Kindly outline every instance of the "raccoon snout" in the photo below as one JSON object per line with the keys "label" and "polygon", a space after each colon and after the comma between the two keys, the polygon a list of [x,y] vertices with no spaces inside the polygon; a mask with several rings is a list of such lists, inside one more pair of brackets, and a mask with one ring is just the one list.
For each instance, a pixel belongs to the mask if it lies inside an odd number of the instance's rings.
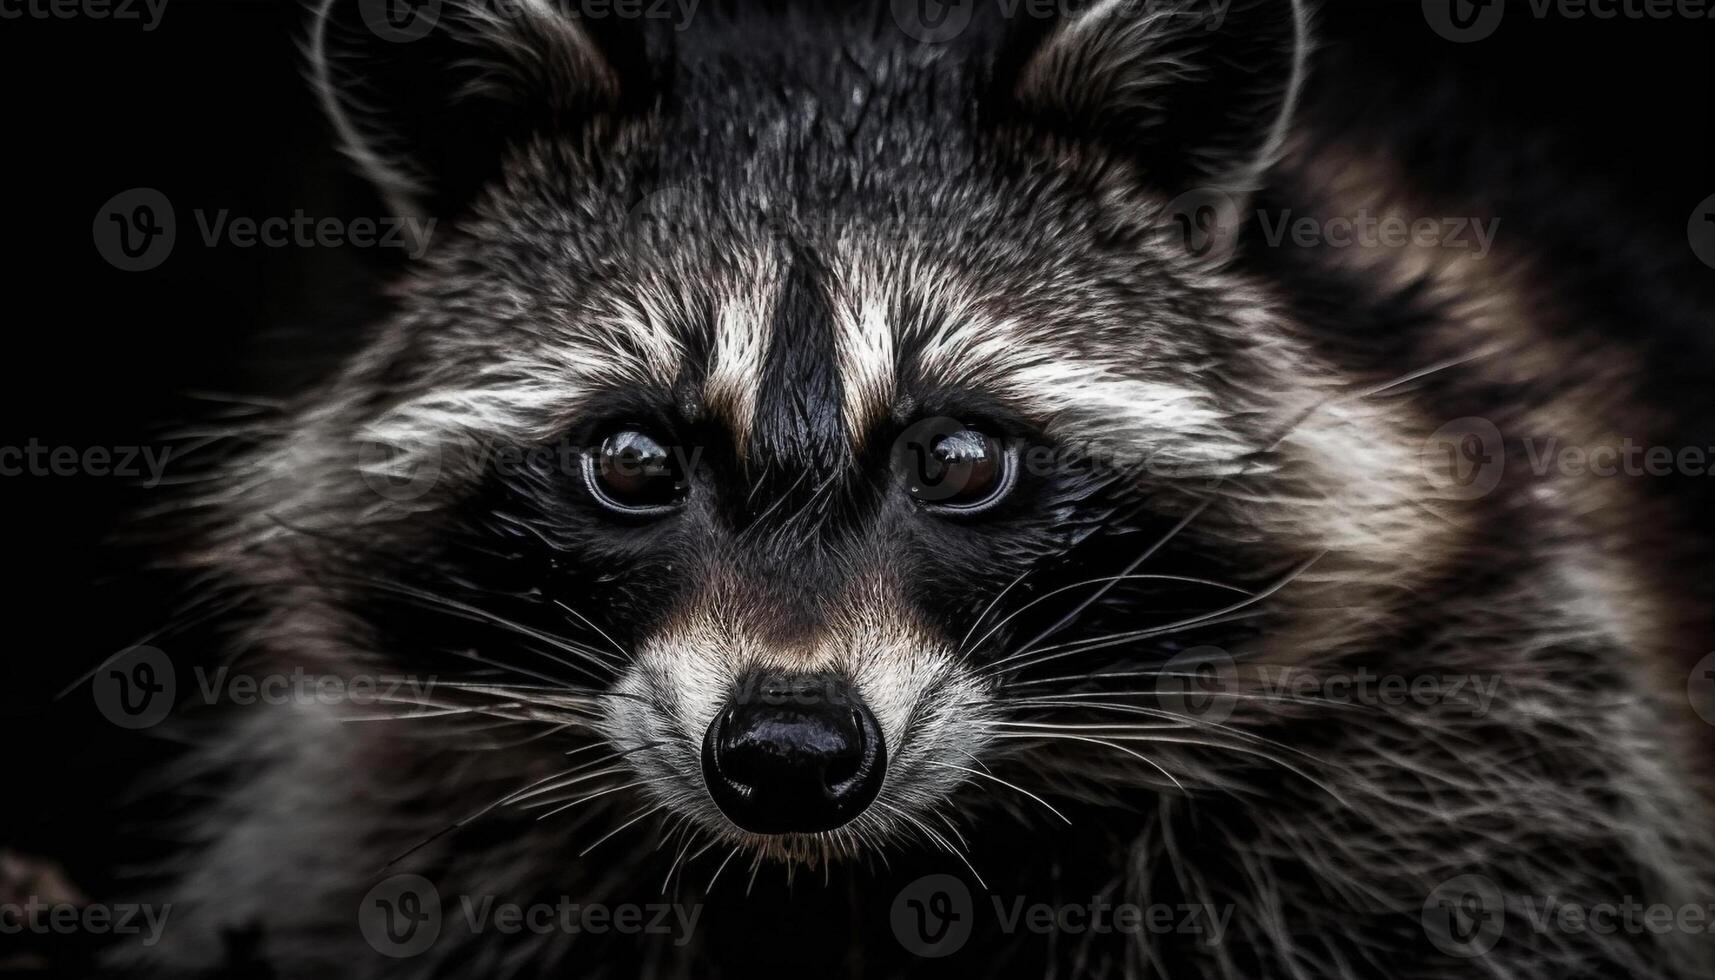
{"label": "raccoon snout", "polygon": [[886,749],[880,728],[870,709],[844,679],[834,674],[792,674],[775,672],[749,677],[705,732],[701,766],[709,793],[721,811],[741,829],[762,834],[811,833],[835,829],[856,817],[875,799],[885,777]]}

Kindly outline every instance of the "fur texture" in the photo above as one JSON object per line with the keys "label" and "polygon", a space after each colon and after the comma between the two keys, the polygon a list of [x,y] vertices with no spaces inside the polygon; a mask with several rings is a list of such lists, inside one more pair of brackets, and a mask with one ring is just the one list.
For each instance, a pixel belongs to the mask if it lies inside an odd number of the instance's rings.
{"label": "fur texture", "polygon": [[[347,150],[401,209],[448,219],[364,353],[244,442],[191,505],[200,532],[185,561],[240,607],[231,631],[244,668],[436,677],[429,699],[364,712],[349,705],[252,709],[188,762],[181,784],[213,787],[189,821],[186,868],[163,888],[179,911],[161,944],[124,961],[144,973],[233,969],[223,933],[259,928],[254,953],[284,976],[750,974],[773,962],[855,975],[973,970],[1027,976],[1691,978],[1715,971],[1708,934],[1534,930],[1528,912],[1540,903],[1699,903],[1715,897],[1697,732],[1681,697],[1699,597],[1680,575],[1698,543],[1673,494],[1632,481],[1531,476],[1514,434],[1588,445],[1676,430],[1643,389],[1650,363],[1519,237],[1481,258],[1440,247],[1269,246],[1251,214],[1482,216],[1472,188],[1425,187],[1317,73],[1307,10],[1285,0],[1234,0],[1217,28],[1190,3],[1097,3],[1050,22],[979,15],[954,43],[922,45],[897,28],[889,5],[702,10],[685,34],[570,19],[547,0],[498,7],[449,2],[425,46],[379,44],[340,0],[327,0],[312,31],[313,72]],[[733,828],[708,800],[696,758],[703,731],[746,672],[760,666],[843,671],[875,710],[891,752],[882,796],[857,821],[825,836],[760,838]],[[947,519],[914,505],[896,479],[893,447],[918,419],[978,420],[1039,457],[1006,502],[975,519]],[[626,524],[601,515],[570,464],[614,422],[648,422],[694,456],[690,502],[666,521]],[[699,904],[701,923],[682,946],[656,936],[470,933],[460,901],[551,902]],[[1003,931],[987,899],[1205,907],[1224,919],[1224,934]],[[926,872],[959,874],[977,893],[971,941],[947,961],[916,958],[898,942],[889,912],[902,888]],[[431,879],[447,907],[441,937],[418,956],[391,959],[364,943],[356,911],[372,885],[400,871]],[[1497,943],[1474,957],[1447,952],[1424,919],[1438,887],[1467,874],[1491,880],[1508,912]],[[1475,416],[1507,435],[1508,465],[1490,492],[1469,496],[1428,448],[1444,424]],[[1464,678],[1488,694],[1370,703],[1332,682],[1365,674],[1405,680]],[[1233,248],[1190,249],[1175,216],[1187,191],[1243,215]],[[1691,321],[1659,295],[1662,320]]]}

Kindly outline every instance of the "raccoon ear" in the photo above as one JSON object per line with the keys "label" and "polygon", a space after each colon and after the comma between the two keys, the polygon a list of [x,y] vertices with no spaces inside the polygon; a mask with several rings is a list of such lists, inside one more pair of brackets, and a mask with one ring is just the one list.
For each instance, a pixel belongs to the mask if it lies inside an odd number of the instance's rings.
{"label": "raccoon ear", "polygon": [[1016,59],[1014,105],[1038,124],[1079,139],[1099,141],[1138,161],[1156,187],[1174,193],[1205,186],[1237,194],[1248,192],[1280,153],[1303,77],[1308,45],[1306,0],[1103,0],[1048,27],[1046,38],[1027,42]]}
{"label": "raccoon ear", "polygon": [[633,74],[643,62],[641,41],[614,29],[599,37],[563,11],[559,0],[513,0],[507,3],[460,0],[319,0],[306,49],[312,80],[343,151],[378,188],[397,214],[428,217],[456,215],[499,170],[508,146],[539,132],[588,126],[597,117],[615,113],[640,93]]}

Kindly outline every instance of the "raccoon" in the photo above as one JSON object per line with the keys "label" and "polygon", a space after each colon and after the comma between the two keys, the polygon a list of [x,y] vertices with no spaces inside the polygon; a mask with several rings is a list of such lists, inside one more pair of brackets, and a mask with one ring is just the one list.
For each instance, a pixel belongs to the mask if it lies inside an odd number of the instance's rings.
{"label": "raccoon", "polygon": [[[1553,910],[1635,904],[1687,908],[1714,897],[1703,732],[1684,695],[1708,609],[1695,498],[1676,483],[1533,473],[1529,436],[1589,447],[1696,432],[1648,337],[1623,339],[1628,321],[1691,332],[1707,317],[1619,247],[1574,269],[1547,261],[1567,220],[1530,173],[1461,163],[1439,117],[1366,115],[1315,44],[1314,12],[1297,0],[1102,0],[1029,16],[1002,5],[832,4],[702,4],[687,24],[585,16],[552,0],[448,0],[406,22],[373,5],[323,0],[306,44],[316,88],[345,151],[397,213],[437,222],[363,350],[277,415],[248,423],[180,515],[197,531],[181,562],[219,602],[236,669],[384,679],[375,696],[232,710],[176,770],[186,845],[161,892],[175,912],[159,943],[115,960],[143,974],[268,970],[291,976],[939,974],[1264,978],[1694,977],[1715,975],[1715,945],[1697,929],[1573,928]],[[1394,247],[1266,240],[1276,218],[1490,216],[1510,223],[1485,254],[1412,238]]]}

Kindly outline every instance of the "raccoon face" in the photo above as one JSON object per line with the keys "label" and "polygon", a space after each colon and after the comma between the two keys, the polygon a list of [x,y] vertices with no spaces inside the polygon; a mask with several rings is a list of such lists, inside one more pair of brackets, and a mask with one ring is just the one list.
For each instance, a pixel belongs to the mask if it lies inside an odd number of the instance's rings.
{"label": "raccoon face", "polygon": [[[1255,279],[1186,244],[1169,202],[1189,189],[1239,203],[1280,146],[1302,68],[1304,15],[1293,2],[1235,3],[1217,29],[1168,5],[1100,4],[1058,23],[976,24],[958,44],[926,45],[865,19],[803,14],[784,27],[712,17],[671,38],[580,23],[543,0],[499,12],[451,3],[428,38],[378,45],[328,2],[313,45],[324,99],[350,151],[400,210],[442,216],[441,234],[398,291],[400,313],[274,452],[275,480],[243,500],[263,539],[286,521],[366,530],[363,543],[317,559],[362,569],[329,604],[344,609],[393,661],[452,646],[492,666],[497,640],[453,641],[449,619],[506,624],[570,730],[600,736],[620,759],[621,785],[723,837],[786,856],[940,834],[928,821],[962,786],[1046,739],[1028,728],[1056,702],[1020,699],[1018,684],[1167,661],[1189,643],[1166,626],[1242,620],[1230,580],[1244,570],[1260,603],[1270,579],[1321,553],[1350,571],[1399,545],[1413,488],[1351,475],[1413,469],[1362,405],[1316,412],[1330,376]],[[407,577],[454,617],[393,616],[366,582]],[[358,479],[357,446],[386,448],[386,475],[428,465],[436,479],[408,494],[374,492],[375,459]],[[1107,784],[1161,785],[1161,767],[1109,753],[1098,770]],[[493,681],[487,693],[528,700],[524,686]],[[1345,577],[1342,610],[1367,586]]]}

